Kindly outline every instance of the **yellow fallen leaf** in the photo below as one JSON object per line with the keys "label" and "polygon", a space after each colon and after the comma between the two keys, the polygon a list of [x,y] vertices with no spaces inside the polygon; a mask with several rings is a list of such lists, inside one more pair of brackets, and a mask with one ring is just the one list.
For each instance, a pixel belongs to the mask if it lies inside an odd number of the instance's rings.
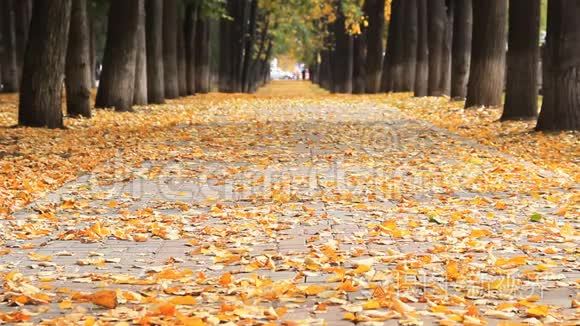
{"label": "yellow fallen leaf", "polygon": [[67,299],[62,301],[58,304],[59,308],[63,310],[67,309],[71,309],[72,307],[72,301]]}

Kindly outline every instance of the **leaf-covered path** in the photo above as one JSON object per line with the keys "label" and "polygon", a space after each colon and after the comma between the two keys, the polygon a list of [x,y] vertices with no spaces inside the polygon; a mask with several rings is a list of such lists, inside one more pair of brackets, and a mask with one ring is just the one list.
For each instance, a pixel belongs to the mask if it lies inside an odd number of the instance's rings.
{"label": "leaf-covered path", "polygon": [[114,149],[110,158],[87,173],[1,220],[0,276],[3,280],[0,295],[0,320],[92,325],[115,324],[120,321],[149,325],[281,324],[427,324],[439,321],[476,325],[518,319],[533,323],[578,323],[579,264],[578,259],[578,186],[571,170],[553,170],[419,120],[378,97],[330,96],[304,96],[317,91],[299,84],[294,96],[282,97],[289,84],[275,84],[257,95],[207,102],[201,110],[189,108],[195,97],[171,104],[183,119],[164,125],[159,121],[146,131],[132,130],[141,136]]}

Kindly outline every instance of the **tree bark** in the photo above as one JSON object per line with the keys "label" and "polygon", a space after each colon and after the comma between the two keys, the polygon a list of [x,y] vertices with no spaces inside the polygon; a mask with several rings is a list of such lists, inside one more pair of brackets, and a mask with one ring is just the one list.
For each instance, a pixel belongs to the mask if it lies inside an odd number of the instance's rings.
{"label": "tree bark", "polygon": [[354,37],[353,44],[353,88],[352,92],[355,94],[361,94],[365,93],[366,83],[366,72],[365,68],[366,54],[366,36],[364,32],[363,33]]}
{"label": "tree bark", "polygon": [[365,14],[368,18],[369,25],[366,33],[367,37],[366,72],[366,93],[376,93],[380,91],[380,87],[382,71],[383,51],[383,35],[385,16],[385,0],[365,0]]}
{"label": "tree bark", "polygon": [[209,18],[205,17],[198,17],[196,31],[196,56],[195,54],[196,63],[195,67],[196,71],[196,91],[200,93],[208,93],[210,90],[210,63],[209,24]]}
{"label": "tree bark", "polygon": [[268,39],[269,25],[269,19],[266,17],[260,33],[261,34],[259,42],[259,48],[255,60],[253,60],[251,70],[252,77],[251,86],[250,92],[255,92],[259,85],[261,61],[263,60],[264,53],[267,43]]}
{"label": "tree bark", "polygon": [[256,39],[257,24],[258,0],[251,0],[250,6],[249,21],[249,26],[248,35],[247,39],[245,43],[243,67],[242,76],[242,87],[243,92],[250,92],[250,87],[251,79],[250,70],[252,63],[254,59],[254,50]]}
{"label": "tree bark", "polygon": [[15,28],[15,1],[19,0],[3,0],[2,5],[2,21],[4,54],[3,65],[3,92],[18,92],[20,88],[20,82],[18,68],[18,55]]}
{"label": "tree bark", "polygon": [[580,2],[572,0],[553,0],[548,2],[548,21],[547,36],[543,64],[547,66],[544,71],[548,74],[544,77],[544,98],[536,129],[544,131],[580,130],[580,24],[578,18],[580,14]]}
{"label": "tree bark", "polygon": [[37,0],[34,5],[32,22],[30,28],[29,39],[24,57],[22,86],[20,95],[18,120],[20,125],[35,127],[63,128],[63,116],[61,108],[62,87],[65,68],[65,61],[71,10],[71,0]]}
{"label": "tree bark", "polygon": [[147,74],[147,58],[146,35],[146,29],[144,0],[139,0],[138,17],[137,46],[137,52],[135,76],[134,103],[136,105],[144,105],[148,104],[148,92],[147,85],[148,81]]}
{"label": "tree bark", "polygon": [[391,18],[393,22],[392,29],[389,29],[389,33],[393,34],[392,43],[386,45],[391,47],[392,52],[390,68],[390,73],[392,81],[392,92],[400,92],[405,91],[403,76],[404,78],[405,52],[404,38],[406,11],[405,13],[406,5],[409,0],[399,0],[398,5],[394,7]]}
{"label": "tree bark", "polygon": [[403,63],[402,86],[402,91],[414,91],[416,73],[418,36],[418,13],[417,0],[405,0],[404,9],[404,13],[405,17],[403,29]]}
{"label": "tree bark", "polygon": [[163,49],[164,71],[165,98],[172,99],[179,97],[179,84],[178,61],[178,34],[177,30],[178,22],[178,5],[177,0],[163,0]]}
{"label": "tree bark", "polygon": [[452,59],[451,92],[451,99],[464,100],[467,93],[467,85],[469,73],[471,56],[472,29],[473,27],[473,9],[471,0],[460,0],[455,2],[453,29]]}
{"label": "tree bark", "polygon": [[90,56],[90,44],[89,29],[87,9],[87,0],[74,0],[72,3],[70,27],[66,60],[66,79],[65,77],[68,116],[75,117],[79,116],[86,117],[91,117],[91,105],[90,101],[91,81]]}
{"label": "tree bark", "polygon": [[32,0],[18,0],[14,2],[15,8],[15,37],[17,52],[17,74],[18,82],[22,81],[21,80],[22,74],[22,67],[24,55],[26,48],[31,20],[32,10]]}
{"label": "tree bark", "polygon": [[233,83],[232,86],[234,92],[238,93],[243,91],[242,79],[243,71],[244,53],[246,38],[247,27],[249,18],[249,0],[229,0],[235,2],[234,8],[233,37],[232,41],[233,41],[232,47],[233,59],[232,67],[233,73],[232,79]]}
{"label": "tree bark", "polygon": [[187,87],[187,61],[186,56],[185,33],[183,27],[183,20],[178,16],[177,26],[178,42],[177,41],[178,49],[178,76],[179,96],[185,96],[188,94]]}
{"label": "tree bark", "polygon": [[393,91],[393,82],[394,78],[392,75],[392,67],[394,64],[394,49],[393,44],[395,44],[396,34],[394,31],[396,30],[397,19],[395,19],[397,15],[396,12],[400,12],[403,0],[392,0],[391,5],[391,17],[389,22],[386,47],[386,52],[384,56],[383,67],[383,71],[381,81],[381,92],[389,92]]}
{"label": "tree bark", "polygon": [[334,53],[334,68],[333,66],[335,80],[334,83],[334,91],[337,93],[352,93],[353,85],[353,37],[347,33],[345,26],[345,17],[340,7],[340,2],[338,5],[338,12],[336,21],[334,23],[334,31],[336,43],[336,47]]}
{"label": "tree bark", "polygon": [[118,111],[131,111],[134,98],[135,75],[137,54],[138,15],[140,0],[125,0],[121,1],[113,1],[110,6],[107,38],[103,62],[103,68],[101,76],[100,84],[98,89],[95,107],[100,108],[106,108],[113,107]]}
{"label": "tree bark", "polygon": [[414,96],[419,97],[423,97],[428,95],[429,69],[428,34],[428,26],[427,3],[428,0],[417,0],[418,20],[418,31],[417,54],[416,73],[414,91]]}
{"label": "tree bark", "polygon": [[536,119],[538,112],[538,84],[539,50],[540,10],[540,0],[511,0],[509,6],[509,21],[506,94],[504,108],[501,120]]}
{"label": "tree bark", "polygon": [[89,27],[90,47],[89,51],[90,55],[90,64],[89,70],[90,68],[91,84],[91,88],[97,88],[96,60],[97,61],[96,38],[96,33],[95,18],[89,15]]}
{"label": "tree bark", "polygon": [[187,89],[188,95],[193,95],[196,91],[196,87],[195,83],[196,79],[196,30],[198,10],[198,6],[195,4],[189,4],[186,10],[185,28],[186,50],[186,69]]}
{"label": "tree bark", "polygon": [[446,0],[446,7],[445,33],[443,45],[441,72],[441,83],[440,87],[444,95],[450,95],[451,89],[451,81],[452,51],[453,35],[454,15],[454,11],[455,3],[463,0]]}
{"label": "tree bark", "polygon": [[506,43],[507,34],[506,29],[507,0],[473,0],[474,16],[472,51],[472,57],[466,103],[466,108],[484,106],[496,106],[501,105],[505,71]]}
{"label": "tree bark", "polygon": [[[220,32],[219,77],[218,83],[219,83],[218,89],[222,92],[233,92],[232,83],[232,57],[233,53],[231,52],[233,23],[228,19],[222,18],[220,22]],[[233,3],[231,0],[226,3],[227,12],[229,15],[233,15]]]}
{"label": "tree bark", "polygon": [[148,102],[154,104],[163,104],[165,101],[165,87],[163,45],[163,0],[146,0],[146,44],[147,52],[146,56],[147,60],[147,88]]}
{"label": "tree bark", "polygon": [[440,96],[444,94],[444,89],[442,89],[443,65],[444,43],[447,18],[445,0],[428,0],[428,23],[429,33],[428,37],[429,47],[429,75],[428,96]]}

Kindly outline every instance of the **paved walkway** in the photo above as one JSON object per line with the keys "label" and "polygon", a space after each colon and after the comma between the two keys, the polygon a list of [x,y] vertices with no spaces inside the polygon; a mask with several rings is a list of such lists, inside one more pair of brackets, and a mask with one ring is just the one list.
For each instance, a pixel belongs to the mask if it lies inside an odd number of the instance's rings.
{"label": "paved walkway", "polygon": [[[36,322],[61,318],[61,322],[81,324],[93,320],[196,325],[224,323],[257,324],[287,322],[297,324],[416,324],[447,320],[475,324],[480,319],[495,324],[504,319],[551,322],[578,321],[578,310],[571,308],[577,298],[579,276],[577,220],[561,213],[559,206],[577,192],[572,180],[435,128],[370,98],[293,99],[258,97],[225,116],[211,116],[206,124],[176,126],[175,142],[166,144],[166,151],[138,164],[125,158],[127,149],[120,149],[117,158],[18,212],[14,221],[0,221],[7,232],[1,235],[11,249],[0,256],[0,272],[5,278],[0,307],[6,321],[23,309]],[[40,236],[32,241],[18,240],[26,232],[37,232]]]}

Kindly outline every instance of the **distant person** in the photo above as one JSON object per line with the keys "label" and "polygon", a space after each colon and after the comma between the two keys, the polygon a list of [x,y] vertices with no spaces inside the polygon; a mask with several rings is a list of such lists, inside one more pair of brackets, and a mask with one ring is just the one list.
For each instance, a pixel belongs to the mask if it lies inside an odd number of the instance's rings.
{"label": "distant person", "polygon": [[306,80],[306,72],[307,72],[305,68],[304,68],[301,73],[302,75],[302,80]]}

